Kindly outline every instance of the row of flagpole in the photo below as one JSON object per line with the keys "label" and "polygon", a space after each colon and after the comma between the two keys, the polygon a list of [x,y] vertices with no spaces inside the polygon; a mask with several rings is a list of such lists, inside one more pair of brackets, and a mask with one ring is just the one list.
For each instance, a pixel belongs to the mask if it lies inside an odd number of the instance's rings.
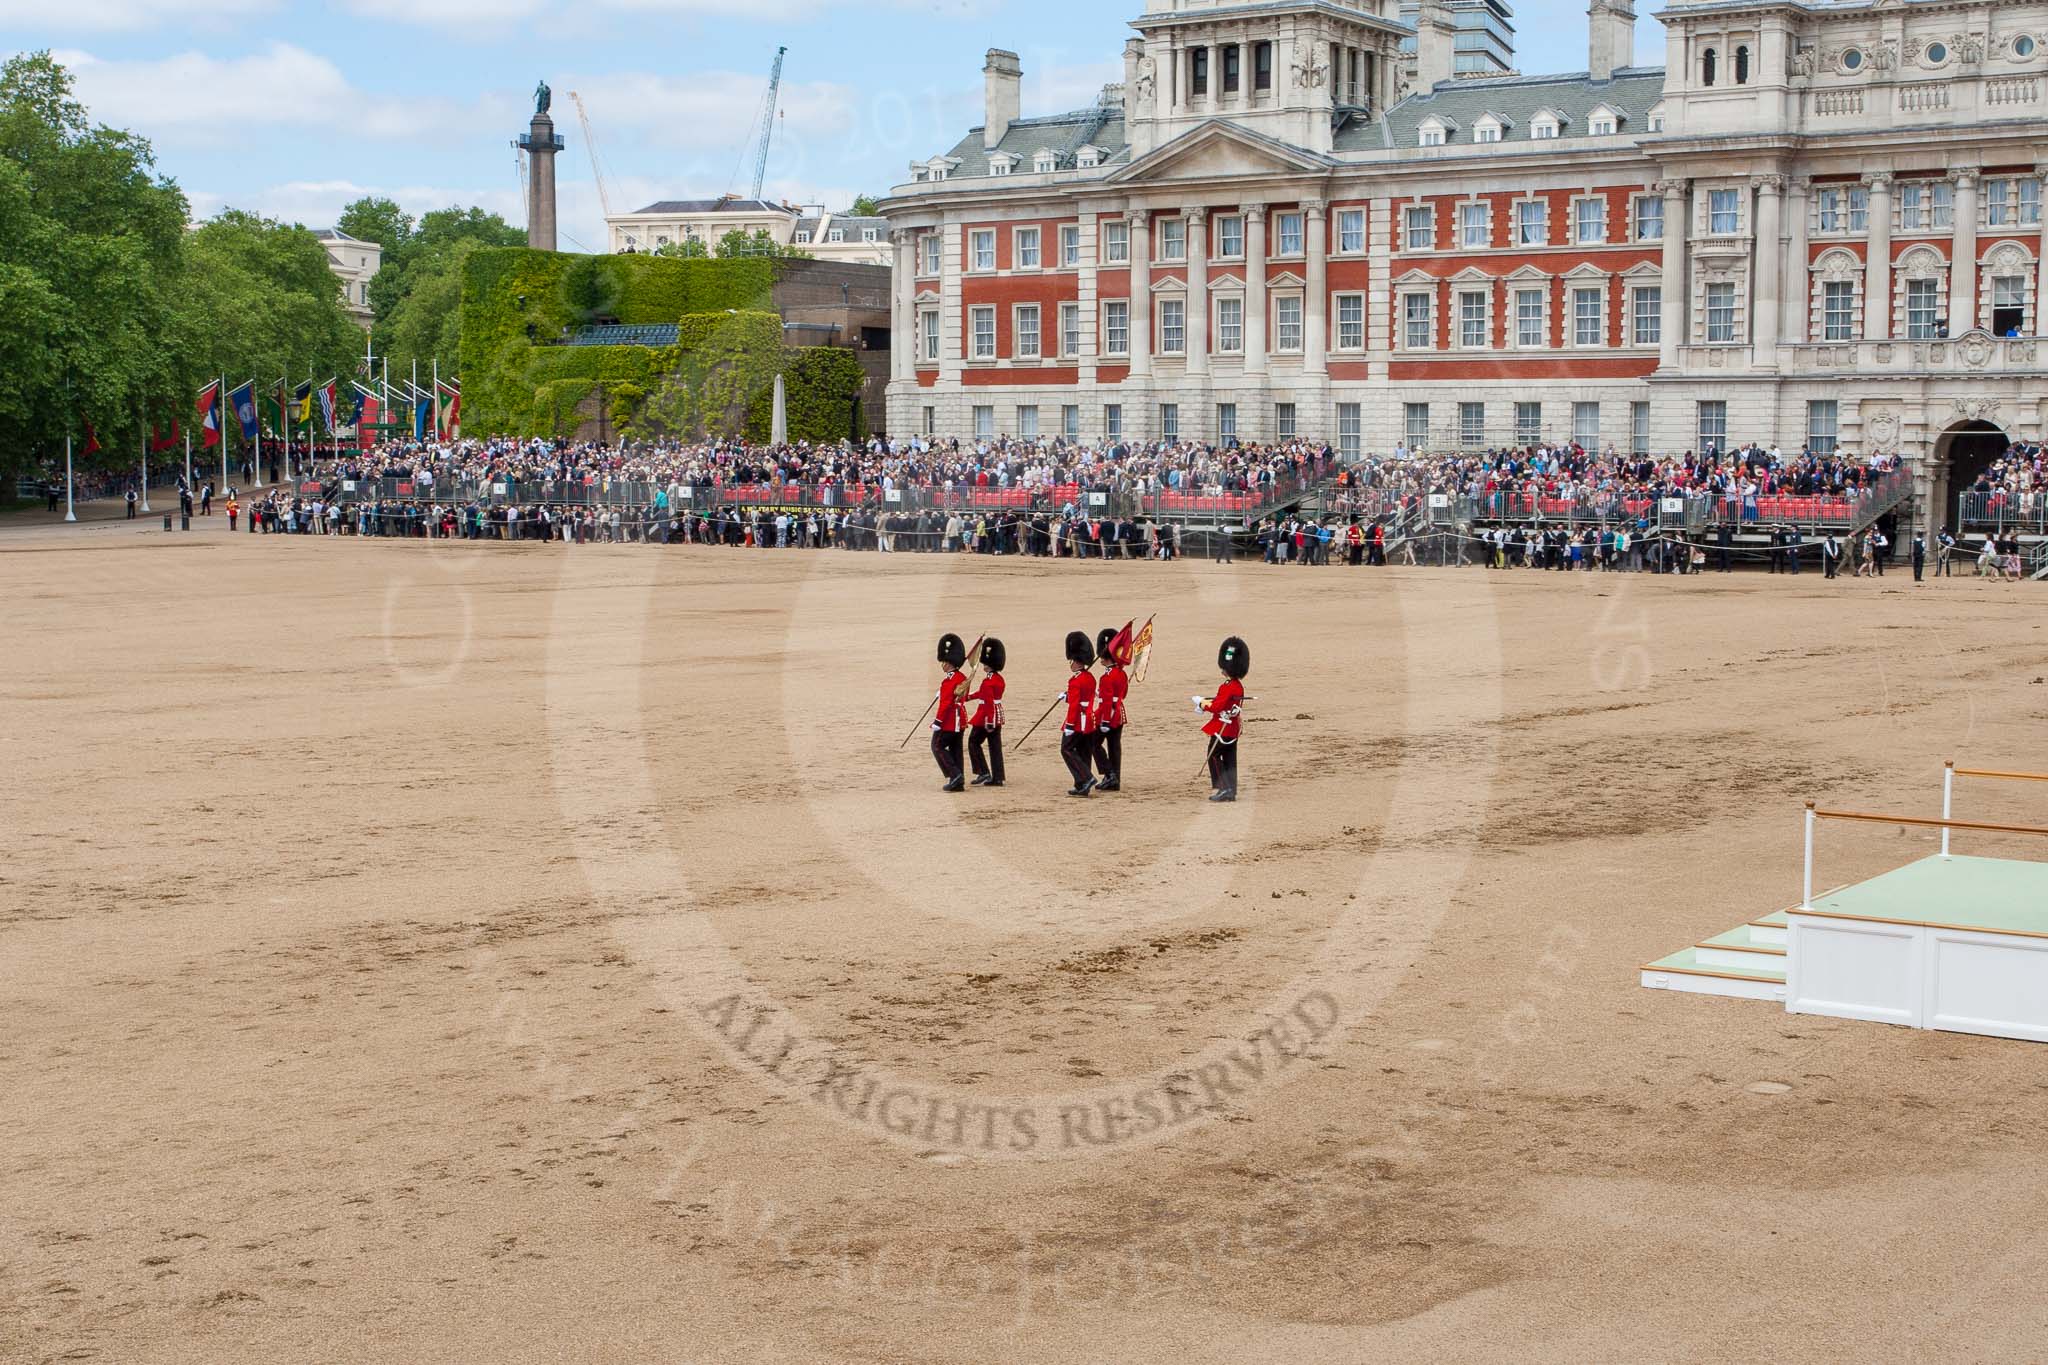
{"label": "row of flagpole", "polygon": [[[413,409],[413,439],[454,439],[460,435],[460,380],[440,380],[437,357],[432,363],[431,390],[419,386],[417,359],[413,362],[411,382],[400,379],[395,401],[387,357],[378,376],[370,376],[377,388],[351,380],[357,399],[356,425],[360,445],[366,422],[409,404]],[[251,449],[253,487],[263,488],[263,431],[255,379],[229,389],[223,375],[203,386],[196,402],[204,445],[220,448],[222,489],[229,486],[229,455],[221,404],[226,402]],[[309,466],[318,446],[312,430],[316,403],[337,456],[340,448],[338,377],[317,385],[311,373],[304,386],[287,394],[285,377],[274,382],[284,453],[284,482],[292,481],[292,433],[295,412],[308,429],[304,453]],[[149,513],[149,456],[155,431],[146,421],[140,430],[140,512]],[[74,434],[65,431],[66,522],[76,522]],[[193,488],[191,431],[183,431],[186,489]],[[89,422],[85,424],[88,455],[101,448]],[[159,448],[176,442],[179,429],[174,421],[171,439],[154,441]],[[366,343],[365,369],[371,359]]]}

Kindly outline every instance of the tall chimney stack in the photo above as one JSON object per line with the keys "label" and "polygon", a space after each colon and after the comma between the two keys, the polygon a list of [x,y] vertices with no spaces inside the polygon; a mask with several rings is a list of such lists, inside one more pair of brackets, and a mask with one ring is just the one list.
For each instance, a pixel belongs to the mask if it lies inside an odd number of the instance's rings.
{"label": "tall chimney stack", "polygon": [[1630,0],[1589,0],[1589,74],[1593,80],[1608,80],[1615,70],[1633,65],[1636,16]]}
{"label": "tall chimney stack", "polygon": [[1416,19],[1417,41],[1417,84],[1420,91],[1426,93],[1439,83],[1452,79],[1454,72],[1455,23],[1444,0],[1422,0]]}
{"label": "tall chimney stack", "polygon": [[1016,53],[991,48],[987,51],[984,69],[985,93],[984,145],[988,150],[996,147],[1019,116],[1021,109],[1021,63]]}

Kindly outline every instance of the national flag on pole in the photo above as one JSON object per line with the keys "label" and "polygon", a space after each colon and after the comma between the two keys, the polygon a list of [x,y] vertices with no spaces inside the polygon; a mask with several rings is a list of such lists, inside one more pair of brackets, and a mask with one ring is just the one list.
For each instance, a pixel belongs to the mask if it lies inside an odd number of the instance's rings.
{"label": "national flag on pole", "polygon": [[176,448],[182,441],[182,433],[177,421],[173,418],[168,436],[163,434],[152,424],[151,451],[160,452]]}
{"label": "national flag on pole", "polygon": [[317,395],[326,429],[330,435],[335,434],[337,423],[336,398],[336,380],[332,378],[317,389]]}
{"label": "national flag on pole", "polygon": [[198,396],[196,410],[201,414],[202,444],[209,449],[219,444],[221,439],[219,406],[221,385],[218,380],[204,387]]}
{"label": "national flag on pole", "polygon": [[313,387],[312,381],[308,380],[297,385],[292,392],[292,425],[310,425],[312,419]]}
{"label": "national flag on pole", "polygon": [[459,412],[461,395],[458,388],[448,381],[435,381],[436,434],[443,440],[453,440],[459,437],[460,423]]}
{"label": "national flag on pole", "polygon": [[85,444],[81,454],[90,455],[98,451],[102,448],[91,421],[83,421]]}
{"label": "national flag on pole", "polygon": [[358,443],[361,449],[368,450],[373,446],[376,434],[371,428],[380,422],[383,404],[375,393],[359,384],[351,384],[356,396],[356,427]]}
{"label": "national flag on pole", "polygon": [[255,393],[255,382],[251,380],[232,390],[228,396],[230,406],[240,426],[245,441],[255,442],[258,438],[260,430]]}
{"label": "national flag on pole", "polygon": [[421,400],[424,396],[416,388],[412,392],[414,434],[416,442],[424,442],[428,433],[430,411],[429,404]]}
{"label": "national flag on pole", "polygon": [[1152,618],[1148,618],[1147,622],[1126,645],[1133,662],[1130,666],[1131,682],[1142,682],[1146,674],[1154,637]]}

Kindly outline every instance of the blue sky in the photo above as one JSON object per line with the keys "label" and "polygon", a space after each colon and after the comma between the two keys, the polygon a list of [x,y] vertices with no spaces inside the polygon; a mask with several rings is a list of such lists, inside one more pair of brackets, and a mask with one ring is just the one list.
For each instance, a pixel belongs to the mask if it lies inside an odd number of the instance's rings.
{"label": "blue sky", "polygon": [[[576,0],[41,0],[0,0],[0,51],[50,48],[71,66],[94,117],[147,135],[201,218],[229,205],[327,227],[343,204],[365,193],[388,195],[413,211],[474,202],[523,224],[512,139],[524,128],[537,78],[555,89],[555,118],[570,147],[557,162],[566,249],[599,247],[603,217],[584,137],[567,92],[580,92],[591,116],[614,212],[666,197],[701,197],[746,187],[752,168],[746,147],[776,45],[789,46],[766,193],[834,209],[907,178],[907,162],[946,148],[980,118],[982,53],[996,45],[1022,54],[1026,115],[1078,108],[1120,73],[1120,50],[1143,0]],[[1583,4],[1533,3],[1517,8],[1518,65],[1529,73],[1585,67]],[[1639,61],[1661,62],[1661,32],[1645,4],[1638,32]]]}

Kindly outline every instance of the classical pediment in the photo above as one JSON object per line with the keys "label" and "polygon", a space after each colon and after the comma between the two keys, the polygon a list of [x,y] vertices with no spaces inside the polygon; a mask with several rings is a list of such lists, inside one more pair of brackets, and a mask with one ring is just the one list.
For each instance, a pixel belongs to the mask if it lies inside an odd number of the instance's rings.
{"label": "classical pediment", "polygon": [[1321,174],[1333,168],[1333,160],[1222,121],[1211,121],[1173,140],[1112,173],[1106,180],[1117,183],[1154,183],[1254,176]]}

